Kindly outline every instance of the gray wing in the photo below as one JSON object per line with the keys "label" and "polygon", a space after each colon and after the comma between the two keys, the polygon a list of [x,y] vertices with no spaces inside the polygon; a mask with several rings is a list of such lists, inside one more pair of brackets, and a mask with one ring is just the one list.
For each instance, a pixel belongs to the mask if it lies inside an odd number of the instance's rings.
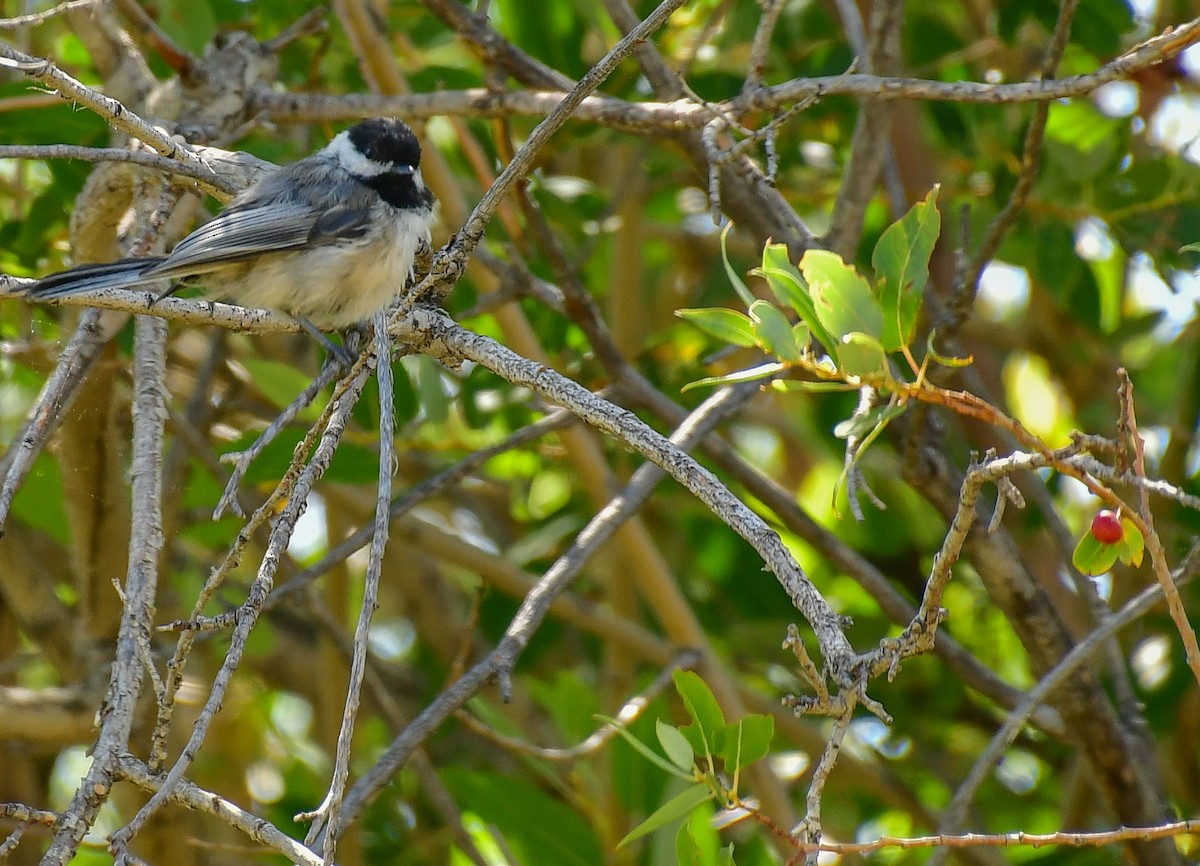
{"label": "gray wing", "polygon": [[340,207],[319,211],[303,203],[292,201],[227,210],[183,239],[162,262],[148,269],[144,275],[162,278],[180,277],[205,273],[223,265],[246,260],[264,254],[360,237],[369,228],[369,214],[365,209]]}
{"label": "gray wing", "polygon": [[241,261],[268,252],[292,249],[305,244],[319,215],[307,206],[293,202],[227,210],[183,239],[162,262],[146,272],[161,277],[183,276],[203,273],[225,264]]}

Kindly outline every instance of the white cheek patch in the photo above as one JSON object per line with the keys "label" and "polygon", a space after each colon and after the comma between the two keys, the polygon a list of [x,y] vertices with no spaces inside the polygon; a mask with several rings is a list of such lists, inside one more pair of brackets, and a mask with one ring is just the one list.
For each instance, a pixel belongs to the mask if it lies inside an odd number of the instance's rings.
{"label": "white cheek patch", "polygon": [[373,177],[387,172],[389,167],[369,159],[362,154],[350,140],[348,131],[343,131],[336,136],[327,147],[328,151],[334,156],[345,170],[354,175],[361,177]]}

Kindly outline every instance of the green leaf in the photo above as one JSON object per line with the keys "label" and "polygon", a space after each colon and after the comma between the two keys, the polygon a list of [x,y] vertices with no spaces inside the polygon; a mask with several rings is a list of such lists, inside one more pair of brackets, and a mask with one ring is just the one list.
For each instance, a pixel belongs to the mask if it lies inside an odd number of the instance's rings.
{"label": "green leaf", "polygon": [[1180,247],[1179,252],[1200,252],[1200,242],[1192,242]]}
{"label": "green leaf", "polygon": [[923,292],[929,277],[928,264],[940,230],[940,214],[936,203],[939,187],[935,185],[924,201],[914,205],[903,218],[887,228],[877,242],[872,258],[872,266],[881,280],[880,301],[884,314],[881,341],[885,350],[890,353],[910,344],[914,337]]}
{"label": "green leaf", "polygon": [[577,670],[561,670],[548,679],[530,679],[526,685],[535,699],[554,721],[555,726],[564,738],[571,740],[583,740],[596,728],[594,714],[598,711],[600,699],[593,685]]}
{"label": "green leaf", "polygon": [[1060,142],[1076,149],[1076,163],[1088,162],[1078,157],[1088,156],[1103,146],[1110,146],[1119,136],[1120,129],[1125,122],[1123,118],[1108,117],[1086,99],[1057,100],[1051,103],[1045,129],[1045,136],[1048,141]]}
{"label": "green leaf", "polygon": [[674,797],[648,817],[617,844],[618,849],[635,840],[687,815],[697,807],[714,798],[714,794],[707,784],[697,783]]}
{"label": "green leaf", "polygon": [[253,356],[249,356],[239,359],[248,371],[255,388],[279,410],[287,406],[312,382],[312,376],[294,364],[268,360]]}
{"label": "green leaf", "polygon": [[749,313],[755,324],[754,330],[764,348],[768,353],[788,362],[797,362],[801,360],[801,350],[795,339],[791,324],[784,313],[767,300],[757,300],[749,307]]}
{"label": "green leaf", "polygon": [[448,768],[438,772],[457,801],[463,804],[487,823],[495,826],[513,848],[516,861],[531,866],[590,866],[603,862],[600,843],[592,827],[581,814],[529,781],[506,775],[488,773],[477,769]]}
{"label": "green leaf", "polygon": [[[812,249],[807,251],[798,266],[807,281],[815,305],[816,315],[825,329],[839,341],[841,337],[852,332],[859,332],[878,339],[883,331],[883,317],[882,310],[868,283],[854,268],[847,264],[836,254],[829,251]],[[832,352],[840,351],[840,346],[836,344],[826,346]]]}
{"label": "green leaf", "polygon": [[811,341],[811,332],[807,323],[800,321],[792,326],[792,338],[795,344],[802,350],[807,349]]}
{"label": "green leaf", "polygon": [[752,271],[766,280],[770,289],[780,302],[791,308],[809,327],[816,339],[828,349],[835,344],[835,335],[826,328],[818,315],[809,287],[800,271],[789,261],[785,245],[768,243],[764,248],[762,267]]}
{"label": "green leaf", "polygon": [[686,773],[680,772],[674,765],[663,758],[629,732],[618,720],[597,713],[594,717],[598,720],[603,721],[615,728],[617,732],[631,747],[645,758],[672,776],[691,782],[695,776],[694,768],[688,768],[692,771]]}
{"label": "green leaf", "polygon": [[678,866],[704,866],[703,853],[692,834],[688,823],[684,822],[680,826],[676,836],[676,858]]}
{"label": "green leaf", "polygon": [[676,671],[673,676],[678,691],[690,716],[695,724],[680,730],[688,739],[697,753],[705,755],[714,754],[720,748],[719,735],[725,725],[724,715],[712,692],[700,677],[692,671]]}
{"label": "green leaf", "polygon": [[752,293],[730,263],[727,251],[727,235],[734,225],[730,221],[721,232],[721,243],[722,259],[727,276],[732,286],[747,308],[756,300]]}
{"label": "green leaf", "polygon": [[661,720],[656,720],[656,732],[659,742],[667,756],[676,767],[685,772],[694,772],[695,766],[695,757],[694,752],[686,737],[681,734],[678,729],[665,723]]}
{"label": "green leaf", "polygon": [[755,269],[752,273],[766,277],[769,270],[773,275],[767,280],[769,287],[781,304],[791,307],[797,314],[803,316],[806,312],[811,312],[811,300],[807,286],[800,272],[791,261],[786,245],[768,242],[764,247],[761,268]]}
{"label": "green leaf", "polygon": [[760,714],[753,714],[727,726],[722,750],[720,755],[725,764],[726,773],[739,770],[762,758],[767,754],[774,731],[774,717]]}
{"label": "green leaf", "polygon": [[67,517],[61,471],[58,461],[47,452],[42,452],[34,459],[32,467],[23,484],[17,491],[12,501],[12,513],[31,526],[45,532],[52,538],[65,545],[71,537],[70,524]]}
{"label": "green leaf", "polygon": [[1090,531],[1086,531],[1073,552],[1072,561],[1076,569],[1085,575],[1096,576],[1109,571],[1114,565],[1123,549],[1128,551],[1128,546],[1121,542],[1114,544],[1105,544],[1097,540]]}
{"label": "green leaf", "polygon": [[177,44],[197,55],[201,54],[219,28],[214,13],[213,4],[193,2],[195,0],[163,0],[157,9],[156,22]]}
{"label": "green leaf", "polygon": [[876,377],[883,376],[892,379],[886,353],[880,341],[863,333],[852,332],[843,336],[837,350],[839,368],[848,374],[861,377]]}
{"label": "green leaf", "polygon": [[1128,517],[1122,517],[1121,524],[1123,531],[1123,543],[1125,548],[1120,555],[1121,561],[1134,567],[1140,567],[1144,552],[1144,537],[1136,525]]}
{"label": "green leaf", "polygon": [[685,392],[698,387],[714,385],[733,384],[768,378],[786,369],[787,364],[772,362],[721,376],[707,377],[685,385],[681,390]]}
{"label": "green leaf", "polygon": [[739,769],[764,758],[769,752],[774,733],[774,718],[766,714],[751,714],[741,720],[742,728],[742,740],[741,759],[738,765]]}
{"label": "green leaf", "polygon": [[755,323],[746,315],[737,311],[721,308],[702,308],[698,309],[681,309],[676,311],[676,315],[690,322],[707,333],[727,343],[745,347],[752,347],[758,345],[759,339],[755,332]]}
{"label": "green leaf", "polygon": [[734,854],[734,843],[731,843],[718,851],[717,866],[735,866],[733,854]]}
{"label": "green leaf", "polygon": [[779,380],[774,380],[769,385],[770,389],[782,392],[799,391],[813,393],[826,393],[859,390],[860,385],[834,381]]}

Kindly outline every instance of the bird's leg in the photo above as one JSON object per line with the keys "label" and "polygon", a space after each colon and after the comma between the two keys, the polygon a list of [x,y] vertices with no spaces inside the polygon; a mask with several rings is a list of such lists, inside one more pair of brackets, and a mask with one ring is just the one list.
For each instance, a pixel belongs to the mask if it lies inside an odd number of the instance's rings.
{"label": "bird's leg", "polygon": [[300,316],[293,316],[302,329],[318,340],[334,360],[347,370],[351,368],[357,359],[357,353],[346,346],[336,344],[309,320]]}
{"label": "bird's leg", "polygon": [[362,347],[366,345],[369,339],[370,334],[370,330],[367,322],[361,322],[357,324],[345,329],[341,332],[343,339],[343,345],[356,357],[361,353]]}

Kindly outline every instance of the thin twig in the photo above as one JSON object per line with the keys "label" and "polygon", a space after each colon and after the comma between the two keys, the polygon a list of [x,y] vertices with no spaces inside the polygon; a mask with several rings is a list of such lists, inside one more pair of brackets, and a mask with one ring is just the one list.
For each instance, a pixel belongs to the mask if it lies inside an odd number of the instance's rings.
{"label": "thin twig", "polygon": [[28,414],[13,444],[0,460],[3,482],[0,486],[0,535],[8,517],[13,499],[62,416],[71,406],[104,345],[123,326],[126,319],[103,314],[102,310],[89,310],[81,318],[55,369],[45,383],[32,410]]}
{"label": "thin twig", "polygon": [[[516,660],[544,618],[550,605],[581,569],[597,546],[612,535],[625,519],[636,512],[662,477],[661,469],[647,462],[637,470],[624,491],[602,508],[575,538],[570,549],[557,560],[527,595],[500,643],[488,656],[471,668],[424,709],[395,739],[373,767],[353,787],[347,795],[343,809],[346,820],[352,820],[381,787],[386,784],[407,758],[448,716],[461,707],[494,675],[500,680],[501,693],[505,695],[506,681]],[[738,405],[736,388],[712,396],[694,412],[671,439],[682,449],[704,436],[729,409]]]}
{"label": "thin twig", "polygon": [[465,330],[439,311],[419,307],[393,320],[394,332],[425,352],[449,359],[465,358],[481,364],[512,383],[525,386],[567,409],[602,431],[618,436],[624,443],[662,467],[717,514],[757,550],[816,633],[826,664],[835,680],[848,682],[855,655],[837,616],[782,543],[777,534],[709,472],[628,411],[598,399],[576,383],[522,357],[491,339]]}
{"label": "thin twig", "polygon": [[360,360],[344,384],[344,390],[334,398],[335,407],[311,461],[299,475],[284,508],[277,519],[268,545],[247,599],[239,609],[228,652],[214,681],[208,698],[195,723],[187,744],[165,778],[162,786],[125,826],[112,836],[112,845],[122,851],[145,823],[169,798],[197,755],[215,716],[222,706],[225,694],[244,653],[249,635],[256,623],[273,582],[275,572],[291,538],[296,522],[305,509],[308,494],[330,464],[335,450],[349,422],[350,413],[368,379],[369,371],[365,359]]}
{"label": "thin twig", "polygon": [[374,613],[378,606],[379,584],[390,525],[389,506],[394,468],[395,424],[394,389],[391,362],[391,346],[386,328],[387,312],[381,310],[373,318],[375,370],[377,380],[380,417],[378,484],[373,532],[359,616],[354,634],[350,676],[335,753],[335,762],[329,789],[324,801],[312,812],[297,816],[297,820],[309,820],[313,822],[306,836],[306,844],[311,844],[324,829],[323,859],[327,866],[332,863],[340,827],[341,805],[349,772],[351,744],[360,705],[362,684],[366,668],[370,628]]}
{"label": "thin twig", "polygon": [[[1154,519],[1149,500],[1149,490],[1143,486],[1139,488],[1139,513],[1149,531],[1143,530],[1146,552],[1149,556],[1153,570],[1167,602],[1168,611],[1184,644],[1186,661],[1198,683],[1200,683],[1200,647],[1197,643],[1195,631],[1189,622],[1186,609],[1172,578],[1160,537],[1154,527]],[[1121,401],[1133,457],[1132,471],[1142,478],[1146,478],[1145,443],[1139,432],[1134,406],[1132,382],[1126,370],[1122,367],[1118,372],[1121,382]]]}
{"label": "thin twig", "polygon": [[[574,416],[563,410],[557,410],[549,415],[516,431],[494,445],[476,450],[455,464],[412,487],[392,502],[389,511],[390,520],[395,521],[438,493],[461,481],[496,456],[535,441],[550,433],[564,428],[576,422]],[[362,527],[328,552],[318,561],[297,574],[286,583],[275,589],[268,598],[266,608],[270,609],[305,587],[361,549],[372,537],[371,527]]]}
{"label": "thin twig", "polygon": [[[1043,139],[1051,102],[1042,102],[1037,105],[1025,136],[1020,173],[1005,205],[991,223],[980,247],[966,271],[962,284],[957,286],[948,306],[948,321],[938,324],[939,330],[954,333],[967,315],[976,295],[979,279],[985,267],[995,254],[1008,230],[1014,225],[1030,194],[1040,166]],[[1052,79],[1064,53],[1079,0],[1063,0],[1059,8],[1056,24],[1042,64],[1042,80]]]}
{"label": "thin twig", "polygon": [[0,30],[11,30],[29,26],[37,26],[57,16],[79,9],[93,7],[104,0],[70,0],[42,12],[17,16],[9,18],[0,18]]}
{"label": "thin twig", "polygon": [[116,6],[124,16],[136,36],[140,37],[141,41],[161,57],[170,68],[185,78],[191,75],[196,65],[195,57],[178,45],[158,24],[136,0],[114,0]]}
{"label": "thin twig", "polygon": [[[806,798],[806,811],[805,816],[799,827],[793,829],[792,834],[799,844],[819,845],[822,837],[821,820],[821,808],[824,788],[839,756],[843,740],[853,717],[853,703],[845,713],[834,720],[833,727],[827,736],[824,749],[818,762],[814,768]],[[817,866],[817,851],[810,851],[805,858],[806,866]]]}
{"label": "thin twig", "polygon": [[46,864],[64,864],[71,859],[111,793],[120,756],[127,752],[144,672],[142,658],[150,643],[157,587],[157,558],[163,542],[161,522],[161,450],[166,416],[165,395],[165,325],[160,319],[139,319],[135,337],[135,392],[133,404],[133,441],[135,460],[131,480],[131,493],[134,512],[133,528],[129,540],[129,561],[118,641],[100,731],[90,766],[63,815],[54,838],[42,861]]}
{"label": "thin twig", "polygon": [[222,462],[233,464],[233,468],[220,498],[213,512],[213,520],[220,519],[226,508],[232,505],[235,514],[240,517],[244,516],[237,501],[237,495],[242,479],[252,463],[266,448],[302,411],[310,406],[323,389],[337,377],[342,370],[332,355],[317,376],[259,435],[249,448],[239,452],[231,452],[221,456]]}
{"label": "thin twig", "polygon": [[[881,172],[886,164],[895,161],[890,139],[893,102],[881,100],[863,100],[851,142],[851,150],[842,185],[835,202],[826,239],[830,248],[851,261],[863,229],[863,216],[875,192]],[[869,34],[857,53],[863,72],[878,74],[892,73],[899,65],[900,30],[902,26],[904,4],[898,0],[873,3]],[[842,0],[838,5],[845,23],[859,16],[858,7],[852,0]]]}
{"label": "thin twig", "polygon": [[[195,811],[213,816],[258,843],[283,855],[291,862],[309,866],[322,866],[322,859],[299,842],[291,838],[267,820],[258,815],[246,811],[231,801],[213,792],[202,789],[188,781],[182,781],[174,787],[169,796],[170,801]],[[146,791],[156,793],[162,789],[164,782],[163,776],[150,770],[145,764],[129,753],[118,758],[119,777]]]}
{"label": "thin twig", "polygon": [[430,292],[445,294],[454,285],[465,269],[468,258],[482,239],[485,227],[502,200],[519,178],[525,176],[532,167],[535,159],[552,135],[572,117],[585,98],[603,83],[625,57],[666,22],[672,13],[683,4],[684,0],[665,0],[637,27],[619,40],[533,130],[481,199],[447,248],[435,255],[429,275],[417,285],[407,290],[402,297],[400,308],[407,308],[418,298]]}
{"label": "thin twig", "polygon": [[[951,802],[943,812],[939,832],[945,834],[955,834],[962,825],[968,806],[1003,754],[1010,746],[1036,707],[1062,685],[1121,629],[1150,612],[1161,600],[1163,587],[1156,584],[1145,589],[1079,643],[1031,689],[1021,703],[1008,714],[1004,723],[975,762],[969,774],[957,789]],[[1200,566],[1200,545],[1195,545],[1173,578],[1174,586],[1183,586],[1194,579]]]}
{"label": "thin twig", "polygon": [[1038,834],[1019,831],[1010,833],[992,834],[937,835],[914,837],[883,836],[867,842],[841,843],[823,842],[816,846],[797,842],[796,847],[805,852],[827,852],[839,854],[864,854],[891,848],[906,850],[926,848],[957,849],[1027,846],[1035,849],[1053,845],[1072,847],[1100,847],[1124,842],[1153,840],[1200,834],[1200,820],[1185,820],[1148,827],[1123,827],[1110,831],[1082,832],[1059,831],[1054,833]]}
{"label": "thin twig", "polygon": [[762,85],[762,77],[767,65],[767,59],[772,35],[784,6],[783,0],[759,0],[761,15],[752,43],[743,89],[743,91],[756,89]]}
{"label": "thin twig", "polygon": [[[1121,80],[1179,54],[1200,39],[1200,18],[1145,41],[1097,70],[1083,75],[1005,84],[978,82],[948,82],[915,78],[880,76],[858,73],[798,79],[758,89],[725,102],[702,105],[689,100],[633,103],[607,96],[588,96],[573,110],[573,119],[641,133],[699,129],[711,118],[714,109],[732,117],[784,109],[806,99],[822,99],[840,94],[859,98],[908,99],[996,105],[1051,101],[1085,95],[1112,81]],[[420,119],[442,116],[492,117],[514,115],[546,117],[567,94],[553,90],[496,92],[487,88],[398,96],[366,94],[338,95],[263,92],[255,95],[255,107],[276,121],[348,121],[382,113]]]}
{"label": "thin twig", "polygon": [[196,164],[180,162],[176,159],[145,151],[122,148],[98,148],[61,144],[46,145],[0,145],[0,159],[67,159],[91,162],[113,161],[129,163],[159,170],[172,175],[197,180],[199,189],[218,195],[235,193],[239,188],[218,175],[208,163],[202,161]]}
{"label": "thin twig", "polygon": [[[565,748],[551,748],[535,746],[521,739],[502,734],[463,711],[456,714],[456,718],[471,730],[508,752],[515,752],[554,762],[572,762],[594,754],[619,734],[618,727],[606,723],[576,745]],[[664,668],[646,688],[625,702],[613,717],[622,727],[628,727],[642,715],[656,698],[672,684],[674,673],[679,670],[693,670],[701,660],[698,652],[689,649],[678,653],[669,665]]]}
{"label": "thin twig", "polygon": [[204,167],[200,159],[164,132],[152,126],[118,101],[83,84],[59,69],[47,60],[28,55],[0,42],[0,60],[8,62],[2,64],[21,71],[29,77],[49,87],[64,100],[83,105],[105,119],[112,126],[143,142],[161,155],[198,167]]}

